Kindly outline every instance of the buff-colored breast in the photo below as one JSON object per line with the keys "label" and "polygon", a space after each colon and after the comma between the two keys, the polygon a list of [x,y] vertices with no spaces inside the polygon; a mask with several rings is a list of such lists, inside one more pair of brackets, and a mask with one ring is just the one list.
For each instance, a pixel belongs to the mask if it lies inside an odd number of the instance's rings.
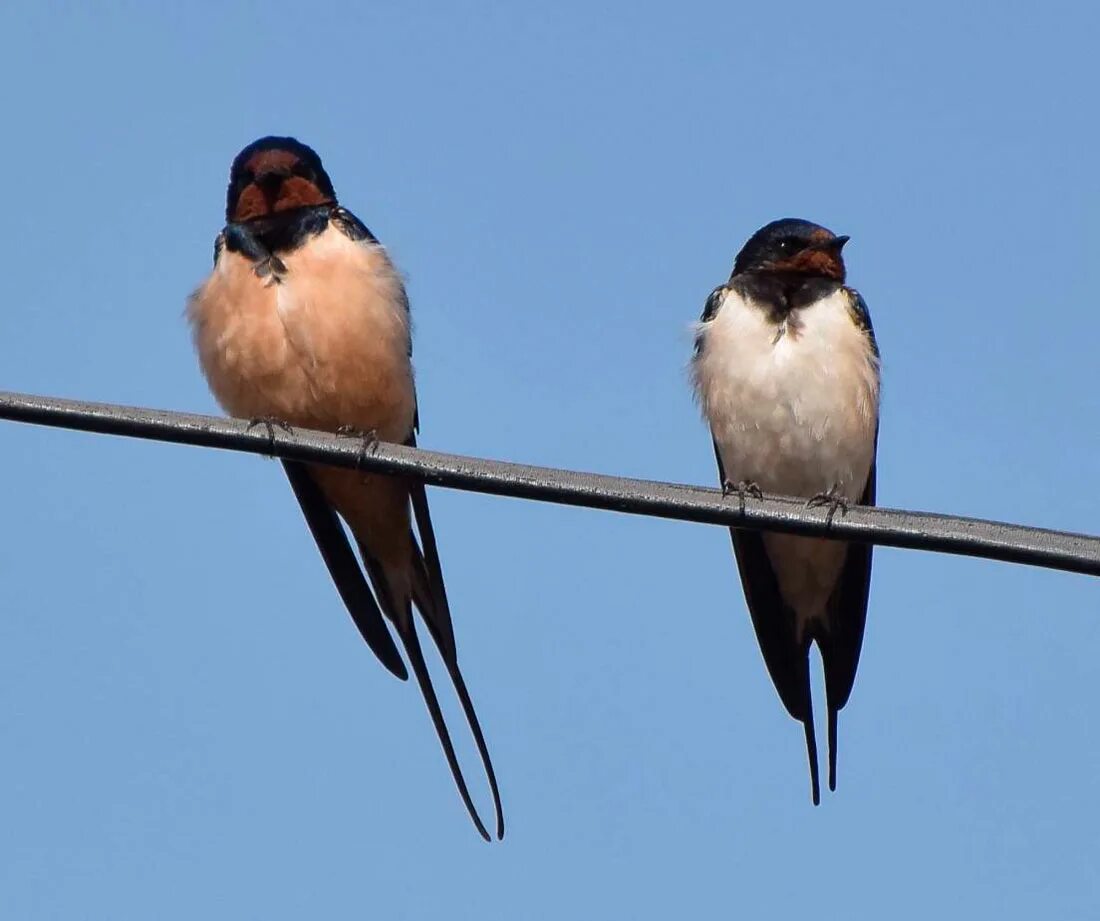
{"label": "buff-colored breast", "polygon": [[[287,269],[278,282],[257,276],[250,261],[236,253],[223,252],[212,274],[189,300],[188,312],[202,369],[217,400],[227,412],[240,418],[275,418],[296,426],[335,431],[344,426],[375,432],[381,440],[403,443],[413,429],[415,398],[405,294],[399,277],[381,245],[352,241],[331,227],[290,254],[279,256]],[[395,599],[408,597],[407,563],[410,558],[408,492],[403,479],[317,466],[311,469],[323,491],[373,556],[382,562]]]}
{"label": "buff-colored breast", "polygon": [[223,252],[213,272],[191,298],[188,310],[203,371],[216,398],[228,413],[243,418],[274,417],[295,425],[331,430],[344,426],[376,431],[381,439],[402,442],[411,431],[415,408],[412,368],[408,354],[409,326],[402,283],[381,246],[352,241],[331,227],[290,254],[280,256],[287,269],[278,282],[257,276],[249,260],[237,253]]}

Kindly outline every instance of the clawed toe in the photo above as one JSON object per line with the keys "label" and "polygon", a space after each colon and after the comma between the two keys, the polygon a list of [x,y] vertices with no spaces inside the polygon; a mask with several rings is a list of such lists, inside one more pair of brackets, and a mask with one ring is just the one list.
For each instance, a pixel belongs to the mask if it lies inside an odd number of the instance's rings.
{"label": "clawed toe", "polygon": [[338,428],[336,434],[341,437],[348,437],[360,439],[359,453],[357,457],[357,469],[361,469],[363,459],[373,453],[380,441],[376,430],[363,430],[351,425],[343,425]]}
{"label": "clawed toe", "polygon": [[846,514],[849,508],[849,503],[846,497],[839,492],[839,484],[834,484],[828,491],[817,493],[806,502],[806,509],[812,508],[827,507],[826,520],[827,527],[831,525],[837,511],[841,511],[842,515]]}
{"label": "clawed toe", "polygon": [[745,512],[745,504],[746,496],[749,495],[757,499],[762,499],[763,495],[761,489],[755,482],[751,481],[741,480],[735,484],[728,480],[724,480],[722,484],[723,495],[726,497],[736,494],[738,498],[739,511],[742,516]]}
{"label": "clawed toe", "polygon": [[379,440],[376,430],[364,430],[351,425],[342,425],[336,430],[336,434],[342,437],[354,437],[376,442]]}
{"label": "clawed toe", "polygon": [[269,443],[269,451],[273,456],[275,445],[275,428],[277,427],[288,434],[292,434],[293,430],[289,424],[283,420],[273,417],[265,416],[252,418],[248,421],[247,430],[249,431],[259,426],[263,426],[266,431]]}

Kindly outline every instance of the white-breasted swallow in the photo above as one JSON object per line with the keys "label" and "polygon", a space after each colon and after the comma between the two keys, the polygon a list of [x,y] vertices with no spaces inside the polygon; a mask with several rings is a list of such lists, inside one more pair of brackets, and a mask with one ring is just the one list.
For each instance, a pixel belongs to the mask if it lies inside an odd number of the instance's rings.
{"label": "white-breasted swallow", "polygon": [[[291,137],[265,137],[245,147],[233,162],[227,196],[226,225],[216,240],[214,270],[189,300],[188,312],[203,372],[217,400],[231,416],[335,432],[352,429],[386,441],[414,445],[419,424],[411,358],[409,307],[403,283],[381,244],[351,212],[341,206],[317,153]],[[446,665],[482,760],[493,797],[498,838],[503,836],[503,816],[493,766],[457,660],[452,623],[423,484],[414,480],[285,461],[286,472],[336,587],[362,636],[386,668],[403,680],[409,676],[384,621],[392,623],[418,682],[462,800],[482,837],[491,839],[472,802],[424,662],[411,611],[416,605]],[[349,527],[363,561],[360,567],[340,520]]]}
{"label": "white-breasted swallow", "polygon": [[[874,505],[879,408],[879,355],[867,306],[857,291],[846,286],[842,249],[848,238],[804,220],[782,219],[757,230],[738,254],[730,280],[710,294],[698,329],[692,369],[696,393],[712,432],[723,488],[741,495],[761,491],[802,497],[830,506],[830,515],[847,502]],[[808,655],[811,642],[817,642],[824,666],[828,715],[829,788],[836,790],[837,714],[850,697],[863,639],[872,561],[872,546],[731,528],[734,550],[750,615],[769,673],[789,714],[804,724],[814,804],[821,800],[811,698]]]}

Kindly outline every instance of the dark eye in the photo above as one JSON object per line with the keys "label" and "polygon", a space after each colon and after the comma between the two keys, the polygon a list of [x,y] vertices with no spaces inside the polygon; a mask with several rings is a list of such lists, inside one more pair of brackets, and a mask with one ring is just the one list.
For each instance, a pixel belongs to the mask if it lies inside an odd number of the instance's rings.
{"label": "dark eye", "polygon": [[777,245],[780,252],[788,255],[799,251],[803,248],[801,241],[795,238],[789,237],[780,240]]}

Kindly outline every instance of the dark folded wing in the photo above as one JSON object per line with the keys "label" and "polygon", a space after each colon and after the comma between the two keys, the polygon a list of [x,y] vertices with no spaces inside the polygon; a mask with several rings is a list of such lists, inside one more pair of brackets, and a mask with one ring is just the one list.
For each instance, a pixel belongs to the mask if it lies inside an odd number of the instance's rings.
{"label": "dark folded wing", "polygon": [[386,668],[402,680],[407,679],[408,673],[383,618],[378,605],[369,588],[337,514],[302,463],[284,460],[283,465],[307,522],[338,591],[353,620],[367,644]]}
{"label": "dark folded wing", "polygon": [[[820,800],[819,770],[809,676],[808,641],[798,642],[795,614],[782,598],[775,573],[760,533],[732,528],[730,534],[749,613],[768,672],[785,707],[792,717],[803,723],[811,780],[812,801],[816,806]],[[714,447],[721,483],[727,482],[719,450],[716,443]]]}
{"label": "dark folded wing", "polygon": [[[873,544],[848,543],[844,565],[834,591],[827,604],[827,630],[817,639],[822,652],[829,709],[839,710],[847,703],[855,678],[864,634],[871,576]],[[876,482],[876,464],[872,463],[866,487],[859,501],[861,505],[871,506],[875,504]]]}
{"label": "dark folded wing", "polygon": [[[749,612],[768,671],[786,709],[795,719],[804,720],[809,716],[809,687],[806,663],[806,645],[799,644],[796,633],[796,615],[781,597],[777,579],[760,532],[730,528],[734,551]],[[727,482],[719,451],[715,444],[715,453],[721,482]]]}

